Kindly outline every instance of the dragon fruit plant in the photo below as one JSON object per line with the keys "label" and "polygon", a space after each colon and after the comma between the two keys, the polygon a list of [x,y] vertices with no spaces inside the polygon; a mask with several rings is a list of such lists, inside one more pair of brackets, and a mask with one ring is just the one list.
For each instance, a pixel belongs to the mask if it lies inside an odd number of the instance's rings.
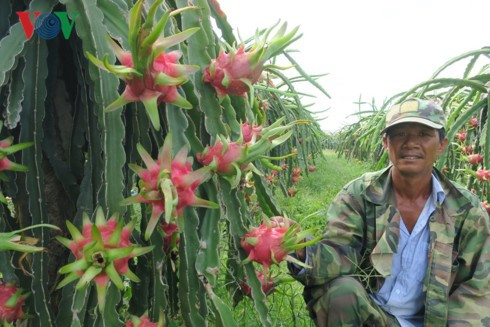
{"label": "dragon fruit plant", "polygon": [[185,40],[195,33],[199,28],[190,28],[177,34],[166,37],[161,37],[168,19],[187,10],[198,8],[196,7],[186,7],[171,11],[167,11],[154,26],[156,10],[162,4],[163,0],[156,0],[149,10],[146,21],[142,23],[142,10],[144,0],[139,0],[130,11],[128,40],[129,40],[130,51],[123,50],[116,42],[109,38],[110,43],[121,65],[109,65],[107,54],[102,61],[88,52],[86,54],[88,59],[98,67],[114,74],[126,83],[126,88],[119,98],[104,109],[108,112],[118,109],[130,102],[141,101],[144,105],[150,119],[155,129],[160,130],[160,124],[158,110],[158,104],[163,102],[172,104],[185,109],[191,109],[192,105],[178,92],[177,87],[187,82],[190,74],[198,70],[199,66],[179,64],[179,60],[182,55],[181,51],[177,50],[165,53],[168,48],[172,47]]}
{"label": "dragon fruit plant", "polygon": [[83,217],[83,227],[82,234],[68,219],[66,223],[73,240],[59,236],[55,237],[58,241],[70,249],[76,260],[60,268],[59,273],[68,275],[57,285],[58,289],[78,279],[77,290],[87,287],[92,280],[96,283],[99,310],[102,312],[104,308],[108,282],[112,281],[121,291],[124,287],[120,274],[133,281],[139,282],[139,278],[129,269],[128,264],[130,259],[144,254],[151,251],[154,246],[141,247],[130,242],[130,236],[135,224],[133,220],[125,226],[116,213],[106,221],[103,210],[99,207],[96,212],[95,225],[91,222],[89,216],[84,212]]}
{"label": "dragon fruit plant", "polygon": [[126,322],[125,327],[164,327],[164,315],[163,311],[160,311],[158,323],[152,322],[151,322],[148,316],[148,313],[146,312],[140,317],[133,316]]}
{"label": "dragon fruit plant", "polygon": [[2,326],[12,326],[9,324],[15,321],[15,320],[20,319],[25,315],[22,308],[22,304],[29,294],[27,293],[23,293],[22,289],[17,288],[13,282],[0,282],[0,322]]}
{"label": "dragon fruit plant", "polygon": [[238,141],[229,141],[224,137],[220,137],[213,146],[206,147],[203,152],[196,155],[198,161],[207,166],[216,163],[214,171],[222,176],[229,181],[233,188],[238,186],[243,172],[253,171],[257,173],[262,173],[251,163],[259,158],[265,166],[279,171],[281,168],[272,164],[268,159],[281,159],[284,157],[276,158],[271,158],[264,156],[268,151],[286,141],[292,134],[291,127],[296,124],[305,123],[305,121],[295,121],[283,126],[279,125],[285,120],[284,116],[269,126],[262,129],[261,133],[253,136],[258,141],[246,143],[242,133]]}
{"label": "dragon fruit plant", "polygon": [[138,144],[137,149],[147,168],[146,169],[134,164],[129,164],[130,168],[137,173],[140,178],[139,185],[139,193],[122,201],[122,205],[128,205],[134,203],[144,203],[149,204],[152,208],[152,214],[147,226],[145,233],[145,239],[148,240],[153,232],[159,220],[160,216],[165,213],[165,223],[170,223],[172,217],[176,218],[182,214],[185,207],[192,206],[196,206],[210,208],[218,208],[217,204],[197,197],[195,193],[198,186],[210,177],[214,164],[192,171],[192,158],[187,157],[188,151],[187,147],[183,147],[172,159],[172,135],[168,134],[159,153],[157,161],[153,160],[146,150]]}
{"label": "dragon fruit plant", "polygon": [[206,67],[204,74],[204,81],[211,84],[216,91],[219,97],[223,97],[229,94],[246,97],[248,92],[252,89],[253,85],[260,79],[263,70],[269,68],[265,64],[268,60],[280,53],[288,45],[295,41],[295,37],[298,27],[286,34],[287,23],[284,23],[279,29],[273,38],[268,43],[267,38],[277,24],[266,30],[260,39],[260,35],[256,35],[256,42],[249,48],[245,49],[245,45],[242,44],[237,50],[229,46],[228,53],[221,51],[217,58],[212,60],[210,64]]}
{"label": "dragon fruit plant", "polygon": [[[267,275],[269,267],[273,264],[278,264],[284,260],[290,261],[298,264],[307,267],[304,263],[289,255],[293,251],[300,249],[315,243],[321,239],[321,236],[308,241],[304,239],[311,236],[314,231],[310,230],[300,231],[299,225],[294,225],[279,227],[273,227],[268,222],[264,222],[261,226],[255,227],[241,238],[240,244],[248,256],[243,263],[254,261],[262,265]],[[271,219],[281,219],[285,220],[285,217],[271,217]]]}

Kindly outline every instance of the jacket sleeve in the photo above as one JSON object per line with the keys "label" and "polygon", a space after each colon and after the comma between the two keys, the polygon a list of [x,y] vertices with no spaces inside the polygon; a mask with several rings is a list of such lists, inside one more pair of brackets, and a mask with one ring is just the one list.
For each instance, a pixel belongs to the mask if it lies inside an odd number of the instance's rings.
{"label": "jacket sleeve", "polygon": [[290,271],[293,277],[305,285],[310,286],[322,285],[339,276],[349,274],[353,274],[359,261],[359,257],[363,242],[363,233],[365,221],[364,216],[364,211],[358,200],[352,193],[350,193],[348,188],[344,188],[336,197],[329,208],[327,213],[326,226],[323,238],[320,242],[307,248],[307,263],[311,268],[302,269],[289,265]]}
{"label": "jacket sleeve", "polygon": [[449,294],[448,313],[448,326],[490,326],[490,242],[489,221],[488,214],[479,206],[470,210],[469,214],[461,229],[461,236],[458,253],[452,267],[454,274],[454,280]]}

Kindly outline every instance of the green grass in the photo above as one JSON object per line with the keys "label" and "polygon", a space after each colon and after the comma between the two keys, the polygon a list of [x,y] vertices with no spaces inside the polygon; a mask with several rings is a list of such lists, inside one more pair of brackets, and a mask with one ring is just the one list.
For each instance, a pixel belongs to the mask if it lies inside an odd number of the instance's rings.
{"label": "green grass", "polygon": [[[346,183],[370,170],[368,165],[355,161],[349,161],[342,158],[338,158],[334,152],[327,150],[324,158],[319,158],[316,163],[316,170],[308,176],[303,173],[303,180],[296,184],[298,191],[295,197],[285,197],[280,191],[276,190],[276,197],[280,205],[287,213],[290,218],[299,221],[303,229],[316,228],[320,234],[324,227],[326,210],[335,196]],[[294,281],[283,283],[276,287],[276,291],[267,298],[268,305],[273,326],[315,326],[308,315],[302,295],[303,286],[298,282]],[[240,326],[261,326],[252,299],[244,298],[233,310],[234,317]],[[281,274],[283,278],[288,278],[286,265],[282,262],[281,267],[271,267],[273,274]],[[226,296],[222,291],[219,296]]]}
{"label": "green grass", "polygon": [[350,161],[343,158],[338,158],[336,154],[330,150],[325,150],[324,154],[326,158],[320,158],[317,160],[316,170],[307,177],[303,175],[303,180],[296,184],[298,191],[295,197],[285,197],[282,192],[276,191],[276,197],[281,207],[287,214],[291,218],[300,222],[302,228],[312,228],[314,227],[323,229],[325,220],[326,211],[334,198],[344,185],[366,172],[370,170],[369,165],[358,161]]}

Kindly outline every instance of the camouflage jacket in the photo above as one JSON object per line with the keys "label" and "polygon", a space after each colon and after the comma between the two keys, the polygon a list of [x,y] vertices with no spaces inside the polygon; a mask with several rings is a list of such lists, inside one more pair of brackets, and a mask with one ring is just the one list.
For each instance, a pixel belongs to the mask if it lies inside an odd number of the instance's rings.
{"label": "camouflage jacket", "polygon": [[[448,179],[438,171],[434,169],[447,197],[441,205],[437,203],[436,209],[429,219],[430,239],[428,267],[424,282],[424,289],[426,293],[424,326],[490,326],[490,243],[489,218],[477,197],[467,190]],[[339,193],[328,210],[326,227],[323,241],[308,248],[308,264],[313,267],[300,273],[290,265],[292,275],[305,285],[305,297],[311,299],[316,296],[314,290],[340,275],[356,275],[369,291],[374,293],[380,288],[386,276],[390,275],[392,254],[397,251],[401,215],[391,202],[391,167],[377,172],[367,173],[346,185]]]}

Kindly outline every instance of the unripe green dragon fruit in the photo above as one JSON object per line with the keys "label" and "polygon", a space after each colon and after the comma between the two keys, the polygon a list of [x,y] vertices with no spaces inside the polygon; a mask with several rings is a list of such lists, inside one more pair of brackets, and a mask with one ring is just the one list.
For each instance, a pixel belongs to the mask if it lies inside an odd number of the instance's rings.
{"label": "unripe green dragon fruit", "polygon": [[99,207],[96,212],[95,225],[91,221],[87,214],[83,213],[83,227],[82,234],[68,219],[66,223],[73,240],[58,236],[57,240],[70,249],[75,257],[75,261],[62,267],[58,272],[68,275],[58,284],[57,288],[61,288],[71,282],[79,279],[76,290],[86,288],[93,279],[97,290],[98,304],[101,313],[104,308],[108,281],[112,281],[121,291],[124,287],[120,274],[133,281],[140,282],[139,278],[129,269],[128,264],[130,259],[144,254],[151,251],[154,246],[141,247],[130,242],[130,236],[135,224],[134,220],[125,226],[116,213],[106,221],[103,210]]}
{"label": "unripe green dragon fruit", "polygon": [[172,156],[172,135],[168,134],[159,153],[157,161],[153,160],[146,150],[138,143],[137,149],[147,168],[145,169],[132,163],[128,166],[140,176],[139,187],[139,193],[135,196],[123,200],[122,205],[128,205],[134,203],[145,203],[151,205],[152,209],[152,214],[147,226],[145,233],[145,239],[149,239],[155,228],[161,215],[165,212],[165,222],[170,223],[172,217],[176,218],[182,214],[185,207],[190,206],[195,206],[211,208],[218,208],[217,204],[197,197],[195,193],[198,186],[210,177],[214,164],[192,171],[192,158],[187,157],[188,151],[187,147],[183,147],[173,159]]}
{"label": "unripe green dragon fruit", "polygon": [[261,39],[259,34],[256,37],[256,42],[247,50],[243,44],[236,50],[230,47],[228,53],[221,51],[217,58],[212,60],[210,64],[206,68],[204,74],[204,81],[212,85],[220,97],[230,94],[246,97],[252,86],[260,79],[262,71],[268,66],[265,66],[266,61],[280,53],[286,47],[295,40],[294,37],[299,27],[295,28],[287,34],[285,34],[287,26],[285,22],[279,29],[271,41],[267,42],[268,37],[276,25],[268,29],[263,34]]}
{"label": "unripe green dragon fruit", "polygon": [[126,83],[126,88],[119,98],[105,108],[106,112],[118,109],[128,103],[137,101],[141,101],[144,105],[155,130],[160,130],[160,124],[158,112],[158,104],[163,102],[170,103],[185,109],[191,109],[192,105],[178,92],[177,87],[187,82],[190,74],[198,70],[200,66],[179,64],[179,58],[183,55],[179,50],[164,53],[165,50],[185,40],[200,28],[191,28],[167,37],[161,37],[168,19],[187,10],[198,8],[196,7],[186,7],[171,11],[167,11],[154,26],[156,11],[164,0],[156,0],[150,8],[144,23],[142,21],[143,0],[139,0],[130,11],[129,28],[128,38],[131,51],[124,51],[116,42],[109,38],[110,43],[121,65],[109,65],[107,54],[102,61],[86,51],[87,58],[98,67],[114,74]]}
{"label": "unripe green dragon fruit", "polygon": [[12,326],[9,324],[16,320],[22,318],[24,315],[22,305],[24,301],[28,295],[28,293],[23,293],[22,289],[17,288],[13,282],[0,282],[0,322],[2,326]]}
{"label": "unripe green dragon fruit", "polygon": [[125,327],[164,327],[164,314],[161,310],[158,322],[151,322],[148,316],[148,314],[146,311],[141,317],[131,316],[130,320],[126,322]]}

